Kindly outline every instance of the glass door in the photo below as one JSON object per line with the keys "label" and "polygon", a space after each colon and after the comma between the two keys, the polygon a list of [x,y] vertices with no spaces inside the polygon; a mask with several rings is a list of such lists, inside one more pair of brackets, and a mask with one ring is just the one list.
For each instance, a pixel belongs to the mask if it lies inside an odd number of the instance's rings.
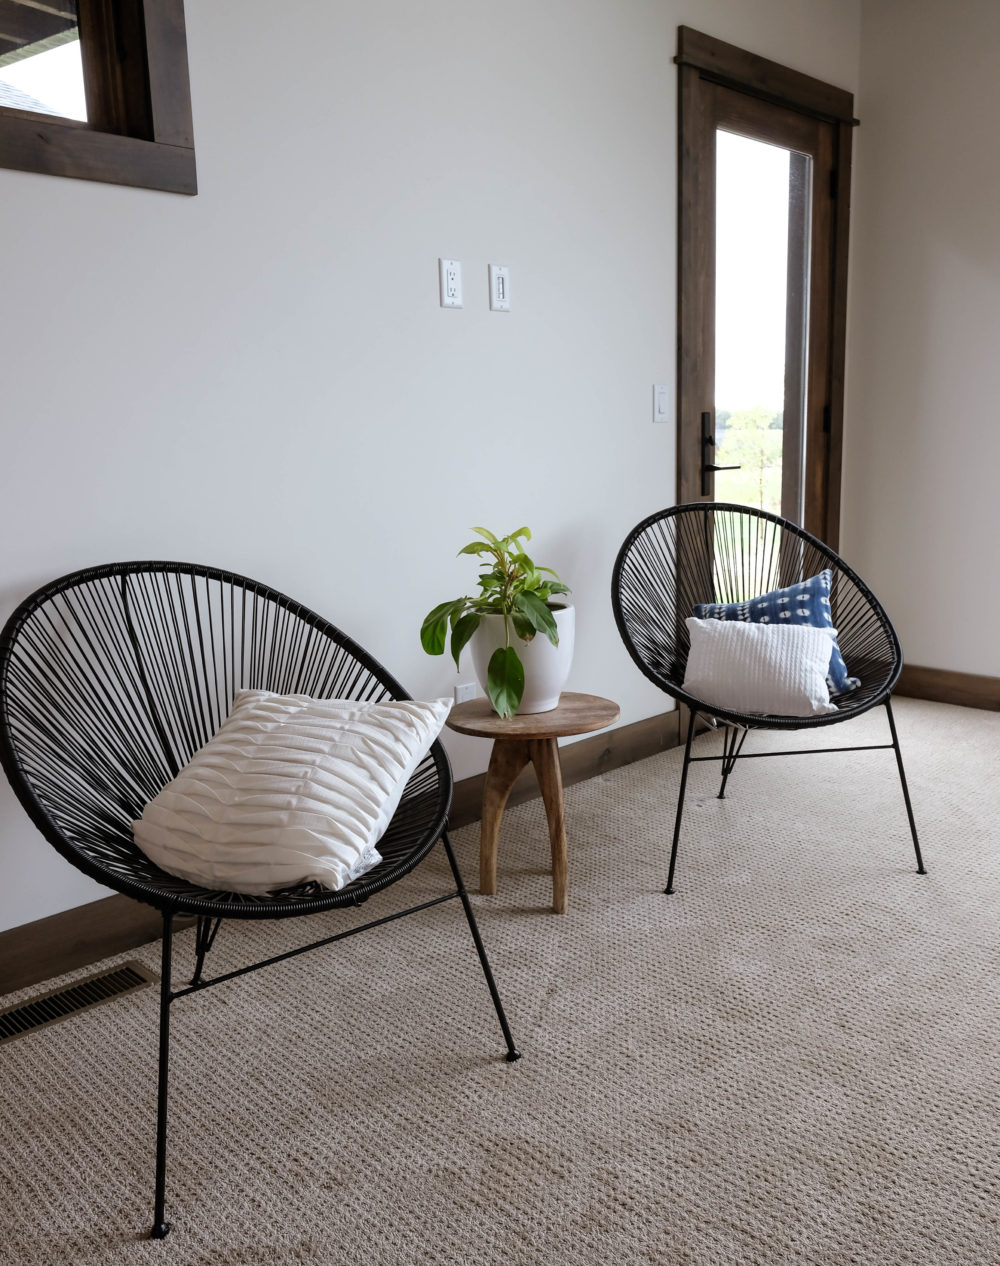
{"label": "glass door", "polygon": [[[849,111],[849,95],[683,28],[680,33],[678,428],[678,500],[733,502],[780,514],[835,545],[838,530],[847,216],[843,189],[838,190],[838,156],[849,164],[850,125],[822,115]],[[803,108],[776,101],[799,93],[804,95]],[[753,87],[733,87],[737,75],[745,74]]]}

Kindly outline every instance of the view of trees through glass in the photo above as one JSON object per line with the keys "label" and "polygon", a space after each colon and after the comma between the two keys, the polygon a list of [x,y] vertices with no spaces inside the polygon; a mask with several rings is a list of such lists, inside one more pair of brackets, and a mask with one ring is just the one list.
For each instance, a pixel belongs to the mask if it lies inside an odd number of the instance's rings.
{"label": "view of trees through glass", "polygon": [[741,469],[717,473],[716,499],[754,506],[777,514],[781,514],[783,417],[780,411],[774,412],[760,405],[731,414],[726,410],[716,410],[716,458],[719,465],[738,465]]}

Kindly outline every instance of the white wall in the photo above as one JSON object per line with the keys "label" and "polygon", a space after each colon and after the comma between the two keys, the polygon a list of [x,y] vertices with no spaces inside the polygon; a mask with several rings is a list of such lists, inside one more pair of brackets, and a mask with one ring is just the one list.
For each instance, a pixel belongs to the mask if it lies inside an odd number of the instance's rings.
{"label": "white wall", "polygon": [[[619,643],[609,608],[609,573],[619,544],[635,521],[674,500],[674,428],[651,423],[651,384],[674,379],[676,27],[681,21],[851,89],[856,87],[859,19],[857,0],[421,0],[283,4],[284,39],[272,3],[187,0],[189,49],[201,194],[196,199],[0,171],[4,465],[1,599],[4,613],[37,585],[77,567],[122,558],[171,557],[226,565],[287,591],[346,628],[418,694],[449,692],[456,678],[448,662],[423,656],[416,633],[426,609],[471,587],[470,561],[453,557],[477,522],[505,531],[527,521],[536,533],[537,555],[572,584],[579,617],[573,687],[617,698],[625,724],[662,711],[668,702],[639,676]],[[41,917],[102,894],[44,844],[4,786],[0,803],[0,929]],[[467,304],[460,312],[438,308],[437,256],[462,260]],[[487,311],[486,264],[509,264],[514,308],[508,316]],[[458,778],[485,768],[486,742],[448,739]]]}
{"label": "white wall", "polygon": [[1000,451],[997,405],[1000,388],[1000,155],[995,134],[1000,113],[1000,5],[991,0],[865,0],[857,152],[842,545],[845,555],[874,586],[899,631],[905,659],[925,667],[1000,675],[1000,597],[994,581]]}

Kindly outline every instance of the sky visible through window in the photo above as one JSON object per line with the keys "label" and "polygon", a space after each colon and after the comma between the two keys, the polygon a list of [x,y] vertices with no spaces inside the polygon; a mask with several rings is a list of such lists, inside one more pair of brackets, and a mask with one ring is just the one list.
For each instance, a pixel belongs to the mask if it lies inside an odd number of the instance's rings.
{"label": "sky visible through window", "polygon": [[716,460],[719,465],[738,467],[715,474],[715,499],[782,512],[783,413],[784,405],[790,157],[789,150],[721,130],[716,133],[716,302],[715,325],[716,371],[715,392]]}
{"label": "sky visible through window", "polygon": [[781,412],[784,399],[784,379],[789,180],[789,150],[719,130],[717,138],[716,408],[734,412],[758,406]]}
{"label": "sky visible through window", "polygon": [[75,39],[70,42],[5,66],[0,66],[0,80],[25,93],[46,107],[46,111],[62,117],[84,121],[87,117],[79,40]]}

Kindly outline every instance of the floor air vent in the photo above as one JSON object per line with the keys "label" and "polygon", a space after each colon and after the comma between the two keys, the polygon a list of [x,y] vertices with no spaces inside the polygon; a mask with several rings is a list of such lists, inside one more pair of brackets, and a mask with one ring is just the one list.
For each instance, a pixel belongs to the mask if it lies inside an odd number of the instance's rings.
{"label": "floor air vent", "polygon": [[87,978],[65,988],[42,995],[28,1002],[0,1013],[0,1044],[59,1021],[111,999],[145,987],[159,979],[138,962],[131,961],[111,971]]}

